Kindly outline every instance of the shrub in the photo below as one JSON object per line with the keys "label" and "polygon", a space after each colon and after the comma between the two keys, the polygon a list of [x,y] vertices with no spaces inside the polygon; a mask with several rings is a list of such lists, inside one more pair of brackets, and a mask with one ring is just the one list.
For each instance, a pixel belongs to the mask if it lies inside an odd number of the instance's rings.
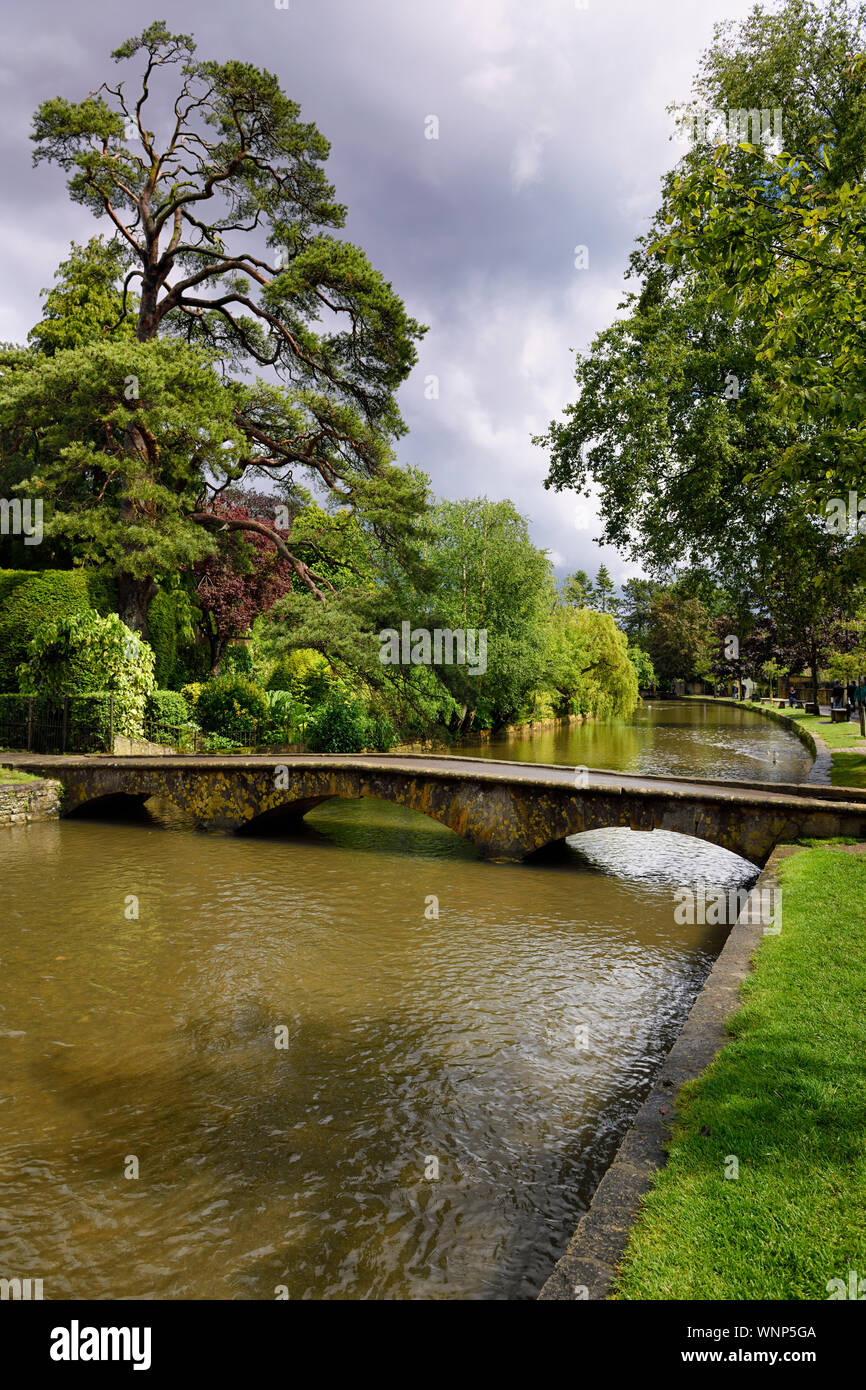
{"label": "shrub", "polygon": [[[107,615],[116,610],[116,587],[113,580],[97,572],[80,569],[69,571],[54,570],[34,571],[3,571],[0,586],[0,690],[17,690],[16,669],[27,657],[29,644],[42,624],[52,619],[92,611]],[[103,689],[103,682],[97,679],[92,689]]]}
{"label": "shrub", "polygon": [[360,704],[356,701],[345,699],[335,692],[315,713],[307,727],[307,743],[311,750],[319,752],[338,752],[349,753],[362,751],[367,745],[368,721]]}
{"label": "shrub", "polygon": [[379,714],[368,718],[366,722],[366,740],[365,747],[378,751],[387,751],[394,746],[397,740],[396,732],[392,723],[386,716]]}
{"label": "shrub", "polygon": [[179,693],[187,703],[191,711],[195,713],[200,695],[204,687],[204,682],[192,682],[182,686]]}
{"label": "shrub", "polygon": [[243,644],[229,646],[223,654],[221,666],[223,674],[240,674],[252,679],[254,666],[252,654],[248,646]]}
{"label": "shrub", "polygon": [[15,589],[29,578],[33,578],[33,571],[14,570],[0,570],[0,611]]}
{"label": "shrub", "polygon": [[145,715],[148,723],[174,727],[187,724],[191,719],[191,709],[181,693],[172,690],[156,689],[147,696]]}
{"label": "shrub", "polygon": [[141,737],[146,698],[155,686],[153,674],[154,658],[151,647],[124,625],[116,613],[103,617],[90,609],[80,614],[52,619],[42,625],[29,645],[27,662],[18,668],[19,686],[22,693],[55,696],[91,693],[95,691],[114,693],[114,731],[134,738]]}
{"label": "shrub", "polygon": [[245,745],[237,742],[237,740],[214,733],[209,733],[204,740],[204,752],[237,751],[243,749]]}
{"label": "shrub", "polygon": [[266,696],[259,686],[244,676],[235,674],[226,674],[207,682],[201,690],[196,705],[196,715],[203,728],[208,732],[229,737],[237,736],[250,737],[260,728],[267,728],[269,721],[269,710]]}

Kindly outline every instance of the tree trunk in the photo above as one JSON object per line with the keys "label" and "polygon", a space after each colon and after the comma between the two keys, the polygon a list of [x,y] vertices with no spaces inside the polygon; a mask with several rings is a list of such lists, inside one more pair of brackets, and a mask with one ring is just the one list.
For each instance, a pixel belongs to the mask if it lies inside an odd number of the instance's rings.
{"label": "tree trunk", "polygon": [[143,638],[147,638],[147,609],[157,590],[157,584],[151,576],[141,579],[128,574],[120,574],[117,581],[118,603],[118,613],[123,622],[132,630],[140,634]]}
{"label": "tree trunk", "polygon": [[460,720],[458,731],[458,738],[462,739],[468,734],[473,724],[476,710],[474,705],[465,707]]}
{"label": "tree trunk", "polygon": [[227,644],[226,640],[220,637],[218,633],[212,631],[209,634],[209,639],[211,659],[210,676],[215,677],[221,675],[221,661]]}

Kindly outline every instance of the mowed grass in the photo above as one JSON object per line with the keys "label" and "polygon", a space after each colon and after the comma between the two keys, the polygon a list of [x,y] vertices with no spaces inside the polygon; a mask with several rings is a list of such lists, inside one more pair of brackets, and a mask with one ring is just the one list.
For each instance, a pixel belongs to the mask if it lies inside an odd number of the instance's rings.
{"label": "mowed grass", "polygon": [[4,785],[26,783],[40,780],[38,778],[30,774],[5,767],[0,767],[0,786]]}
{"label": "mowed grass", "polygon": [[[613,1296],[630,1300],[826,1300],[830,1279],[847,1280],[850,1269],[866,1275],[866,855],[825,846],[798,852],[782,864],[782,934],[764,937],[756,956],[756,969],[743,986],[743,1005],[728,1024],[733,1038],[703,1075],[681,1091],[676,1128],[667,1166],[659,1173],[631,1235]],[[725,1178],[733,1169],[732,1157],[738,1159],[739,1177]]]}
{"label": "mowed grass", "polygon": [[803,711],[794,709],[785,709],[780,712],[795,721],[802,727],[812,733],[816,733],[830,749],[862,747],[866,754],[866,742],[860,734],[859,720],[850,720],[846,723],[833,723],[826,717],[808,714]]}
{"label": "mowed grass", "polygon": [[832,754],[832,779],[833,785],[858,789],[866,789],[866,756],[856,752],[841,752],[837,751]]}

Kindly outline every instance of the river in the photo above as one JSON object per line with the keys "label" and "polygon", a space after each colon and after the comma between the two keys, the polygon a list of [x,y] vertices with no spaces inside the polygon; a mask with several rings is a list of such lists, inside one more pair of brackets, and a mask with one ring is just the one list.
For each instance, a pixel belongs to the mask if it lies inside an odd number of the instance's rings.
{"label": "river", "polygon": [[[441,825],[383,802],[331,802],[314,810],[300,831],[237,836],[196,833],[172,807],[155,805],[125,820],[72,819],[2,831],[3,933],[0,948],[0,1275],[43,1278],[45,1298],[529,1299],[549,1275],[713,963],[727,928],[674,923],[674,890],[702,880],[718,888],[751,884],[755,868],[724,850],[680,836],[613,829],[572,838],[567,856],[546,865],[491,864]],[[477,755],[699,776],[804,781],[811,759],[796,738],[753,712],[656,701],[623,723],[584,725],[466,749]]]}

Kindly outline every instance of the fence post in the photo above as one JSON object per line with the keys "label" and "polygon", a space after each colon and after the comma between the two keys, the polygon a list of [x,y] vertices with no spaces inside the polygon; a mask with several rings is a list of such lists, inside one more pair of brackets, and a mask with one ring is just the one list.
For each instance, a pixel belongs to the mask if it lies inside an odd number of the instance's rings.
{"label": "fence post", "polygon": [[112,692],[109,699],[110,709],[109,738],[109,746],[108,751],[113,753],[114,749],[114,693]]}
{"label": "fence post", "polygon": [[68,730],[69,698],[68,694],[64,696],[63,703],[62,726],[61,749],[61,753],[65,754],[67,746]]}
{"label": "fence post", "polygon": [[33,697],[31,696],[28,701],[27,736],[27,751],[32,751],[33,723]]}

